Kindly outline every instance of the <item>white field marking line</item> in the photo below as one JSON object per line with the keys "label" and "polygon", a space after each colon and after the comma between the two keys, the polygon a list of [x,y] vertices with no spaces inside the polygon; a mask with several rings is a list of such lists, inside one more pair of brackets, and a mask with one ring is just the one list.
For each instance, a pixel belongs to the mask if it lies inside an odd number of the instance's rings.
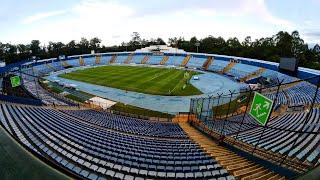
{"label": "white field marking line", "polygon": [[[172,90],[172,91],[169,92],[171,93],[177,88],[178,84],[181,84],[179,83],[185,79],[184,76],[183,77],[176,85]],[[184,73],[185,73],[185,72],[184,71]]]}
{"label": "white field marking line", "polygon": [[170,69],[169,71],[165,71],[158,73],[152,78],[143,82],[144,83],[146,83],[157,78],[162,75],[173,70]]}

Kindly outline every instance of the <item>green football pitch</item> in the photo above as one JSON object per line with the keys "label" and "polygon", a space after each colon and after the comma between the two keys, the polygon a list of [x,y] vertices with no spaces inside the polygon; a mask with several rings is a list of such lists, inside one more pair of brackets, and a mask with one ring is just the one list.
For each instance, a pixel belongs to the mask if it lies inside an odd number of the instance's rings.
{"label": "green football pitch", "polygon": [[193,75],[198,74],[198,72],[179,70],[172,68],[162,68],[131,66],[100,66],[102,67],[88,68],[90,69],[79,70],[66,74],[59,75],[60,77],[89,83],[99,85],[125,90],[139,92],[149,94],[162,95],[179,96],[199,95],[203,93],[192,85],[187,83]]}

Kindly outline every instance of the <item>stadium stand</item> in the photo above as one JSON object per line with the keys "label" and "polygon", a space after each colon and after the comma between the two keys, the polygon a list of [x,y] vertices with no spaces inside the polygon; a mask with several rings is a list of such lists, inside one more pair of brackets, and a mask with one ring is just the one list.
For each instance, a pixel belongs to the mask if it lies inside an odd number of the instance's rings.
{"label": "stadium stand", "polygon": [[157,63],[161,65],[166,65],[170,58],[169,56],[163,56],[162,61],[161,59],[160,63]]}
{"label": "stadium stand", "polygon": [[78,118],[82,118],[83,121],[87,121],[92,124],[96,124],[96,125],[115,130],[140,135],[156,137],[181,138],[186,138],[184,133],[178,124],[167,123],[163,122],[152,122],[140,119],[122,116],[109,113],[93,111],[94,110],[83,110],[79,111],[75,110],[62,111]]}
{"label": "stadium stand", "polygon": [[208,68],[208,70],[216,72],[220,72],[224,70],[223,69],[229,64],[229,61],[220,60],[215,58],[213,62]]}
{"label": "stadium stand", "polygon": [[170,56],[167,62],[165,63],[168,65],[180,66],[182,63],[185,57],[186,56],[175,55],[174,56]]}
{"label": "stadium stand", "polygon": [[127,59],[128,59],[128,55],[118,55],[117,58],[117,63],[124,64]]}
{"label": "stadium stand", "polygon": [[109,62],[109,64],[116,63],[117,57],[117,55],[112,55],[112,57]]}
{"label": "stadium stand", "polygon": [[199,146],[188,139],[175,140],[173,139],[159,139],[149,138],[122,133],[104,128],[97,127],[50,108],[32,107],[3,104],[1,104],[1,123],[11,135],[17,138],[22,143],[26,145],[29,149],[55,163],[79,177],[91,179],[97,179],[100,177],[123,179],[146,178],[156,178],[160,179],[171,178],[183,179],[188,178],[218,178],[235,179],[213,159],[206,154]]}
{"label": "stadium stand", "polygon": [[211,57],[207,57],[207,59],[203,65],[202,64],[202,68],[205,70],[208,70],[209,68],[213,62],[214,61],[213,57],[209,56]]}
{"label": "stadium stand", "polygon": [[226,67],[223,68],[222,73],[228,73],[231,69],[232,71],[233,67],[238,63],[232,61],[230,62],[229,63]]}
{"label": "stadium stand", "polygon": [[187,66],[187,65],[189,62],[191,58],[191,55],[186,55],[188,56],[185,56],[181,64],[179,65],[183,67]]}
{"label": "stadium stand", "polygon": [[[152,56],[151,56],[147,62],[149,62],[147,63],[153,65],[157,65],[161,64],[162,60],[166,57],[161,55],[158,56],[154,55]],[[142,61],[141,60],[141,63],[144,64],[146,63],[142,63]]]}
{"label": "stadium stand", "polygon": [[207,58],[203,57],[192,56],[190,59],[190,60],[186,66],[189,67],[197,68],[201,68],[203,64],[207,61]]}
{"label": "stadium stand", "polygon": [[101,55],[96,55],[95,58],[95,64],[97,65],[101,63]]}
{"label": "stadium stand", "polygon": [[145,55],[143,59],[141,60],[141,64],[145,64],[149,62],[148,61],[151,59],[149,58],[153,58],[153,56],[150,57],[149,55]]}
{"label": "stadium stand", "polygon": [[96,64],[96,58],[94,57],[86,57],[84,58],[85,64],[85,65],[89,65],[92,66]]}
{"label": "stadium stand", "polygon": [[124,62],[124,64],[129,64],[133,58],[134,56],[134,54],[132,53],[130,54],[129,54],[127,58]]}
{"label": "stadium stand", "polygon": [[[23,86],[35,99],[19,98],[0,94],[0,118],[1,124],[10,134],[36,154],[61,167],[78,178],[96,179],[100,178],[131,179],[147,178],[162,179],[208,179],[212,178],[229,179],[283,179],[283,176],[261,165],[261,159],[266,159],[258,154],[259,160],[248,159],[234,150],[230,146],[239,148],[249,153],[253,149],[271,156],[288,158],[292,162],[311,168],[320,163],[320,121],[320,93],[314,84],[278,72],[271,68],[267,68],[254,61],[248,63],[244,61],[228,62],[229,57],[208,56],[199,54],[189,55],[157,55],[125,53],[113,54],[107,53],[97,57],[85,55],[85,63],[80,61],[83,56],[76,56],[64,61],[54,60],[37,62],[32,66],[22,71]],[[243,109],[241,113],[231,112],[227,115],[218,117],[211,113],[202,117],[205,113],[197,111],[193,112],[197,118],[195,122],[200,122],[201,127],[192,121],[192,126],[188,123],[179,123],[150,121],[116,114],[88,109],[83,110],[66,108],[73,104],[60,97],[50,93],[41,86],[37,76],[41,77],[51,72],[82,65],[109,64],[107,63],[165,65],[184,66],[222,73],[231,79],[243,82],[255,78],[263,78],[270,82],[270,86],[263,87],[261,93],[273,100],[275,104],[271,118],[265,127],[260,125]],[[249,84],[240,83],[240,94],[247,92]],[[76,91],[60,88],[78,97],[84,95]],[[60,107],[56,109],[46,105],[53,104]],[[289,108],[289,107],[303,107],[299,110]],[[238,102],[244,108],[251,108]],[[295,169],[284,164],[285,168]],[[211,130],[206,135],[204,130]],[[272,87],[280,82],[281,85]],[[284,109],[277,111],[279,107]],[[230,138],[234,144],[230,143]]]}

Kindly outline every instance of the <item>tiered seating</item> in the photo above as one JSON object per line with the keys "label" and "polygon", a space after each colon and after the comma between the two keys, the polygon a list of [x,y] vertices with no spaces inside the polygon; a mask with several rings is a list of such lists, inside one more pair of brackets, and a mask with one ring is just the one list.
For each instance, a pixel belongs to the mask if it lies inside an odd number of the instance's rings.
{"label": "tiered seating", "polygon": [[86,63],[83,57],[81,55],[79,58],[79,65],[81,66],[85,66],[86,64]]}
{"label": "tiered seating", "polygon": [[134,54],[133,53],[128,55],[126,61],[125,59],[124,64],[128,64],[132,62],[131,61],[133,58]]}
{"label": "tiered seating", "polygon": [[104,65],[109,63],[112,57],[111,55],[105,55],[107,56],[102,56],[100,62],[100,64]]}
{"label": "tiered seating", "polygon": [[46,65],[47,64],[41,64],[43,65],[39,65],[32,68],[34,68],[34,73],[35,71],[36,75],[41,76],[49,73],[53,71],[53,70]]}
{"label": "tiered seating", "polygon": [[320,94],[319,90],[317,96],[316,93],[316,87],[313,85],[309,83],[305,82],[302,82],[290,88],[285,91],[289,97],[290,105],[304,105],[311,104],[315,95],[316,95],[315,103],[320,103]]}
{"label": "tiered seating", "polygon": [[188,139],[179,140],[169,139],[158,139],[135,136],[121,133],[98,127],[85,122],[80,121],[63,113],[52,109],[1,104],[0,115],[2,125],[14,136],[27,146],[33,151],[82,178],[97,179],[100,177],[119,179],[150,178],[160,179],[175,178],[179,179],[194,178],[202,179],[219,178],[235,179],[214,160],[203,152],[199,146]]}
{"label": "tiered seating", "polygon": [[150,56],[149,55],[145,55],[143,59],[141,60],[140,64],[144,64],[148,63],[149,59],[150,61]]}
{"label": "tiered seating", "polygon": [[284,177],[263,167],[260,165],[245,158],[240,156],[236,153],[216,143],[213,139],[206,136],[187,123],[180,123],[181,127],[186,131],[189,137],[200,145],[209,155],[215,159],[225,168],[231,172],[233,176],[237,179],[247,180],[256,179],[284,179]]}
{"label": "tiered seating", "polygon": [[[287,105],[289,102],[288,101],[284,90],[280,90],[278,94],[278,97],[276,103],[278,104]],[[275,102],[277,93],[275,92],[273,93],[263,94],[267,97]]]}
{"label": "tiered seating", "polygon": [[[320,136],[319,132],[320,114],[320,109],[313,109],[310,117],[308,120],[308,112],[290,113],[285,114],[278,118],[268,123],[268,128],[265,129],[262,127],[257,128],[240,133],[237,138],[242,141],[252,145],[256,145],[259,141],[258,147],[267,150],[269,150],[275,153],[285,154],[290,157],[299,159],[302,162],[307,160],[308,161],[314,163],[320,162]],[[290,150],[291,147],[296,147],[294,148]],[[300,132],[306,132],[304,133],[298,133]],[[260,135],[263,133],[263,136]],[[260,137],[261,139],[259,143]]]}
{"label": "tiered seating", "polygon": [[203,57],[203,58],[193,56],[190,60],[187,65],[187,67],[192,67],[201,68],[203,64],[207,61],[207,58]]}
{"label": "tiered seating", "polygon": [[166,65],[170,65],[179,66],[181,65],[183,60],[184,60],[185,56],[170,56],[167,62],[166,61]]}
{"label": "tiered seating", "polygon": [[128,55],[118,55],[117,57],[117,61],[115,62],[123,64],[127,59],[128,57]]}
{"label": "tiered seating", "polygon": [[87,57],[89,58],[84,58],[85,64],[86,65],[91,65],[91,66],[96,64],[96,57]]}
{"label": "tiered seating", "polygon": [[145,56],[143,55],[134,55],[130,63],[140,64],[142,60]]}
{"label": "tiered seating", "polygon": [[24,86],[33,96],[39,98],[37,99],[41,99],[44,104],[53,104],[53,103],[57,105],[67,105],[66,102],[65,102],[54,97],[40,86],[38,82],[34,77],[28,76],[23,74],[22,77],[23,80],[29,83],[24,83]]}
{"label": "tiered seating", "polygon": [[91,110],[66,110],[62,111],[69,114],[75,117],[80,118],[92,124],[96,124],[96,125],[124,132],[146,136],[161,137],[182,138],[186,138],[185,134],[178,124],[167,123],[163,122],[152,122],[140,119],[122,116],[104,112],[100,112]]}
{"label": "tiered seating", "polygon": [[101,60],[102,56],[100,55],[96,55],[95,58],[95,64],[101,64]]}
{"label": "tiered seating", "polygon": [[292,77],[269,69],[265,69],[267,70],[260,75],[266,78],[270,78],[273,81],[277,82],[277,77],[281,83],[282,80],[282,83],[288,83],[293,82],[297,80],[297,78]]}
{"label": "tiered seating", "polygon": [[117,54],[113,54],[115,55],[112,55],[111,60],[110,58],[109,64],[116,63],[117,59]]}
{"label": "tiered seating", "polygon": [[208,70],[212,63],[214,59],[213,57],[207,57],[207,59],[202,66],[202,67],[204,70]]}
{"label": "tiered seating", "polygon": [[227,66],[223,68],[222,72],[226,74],[227,73],[236,65],[236,62],[230,61],[228,65]]}
{"label": "tiered seating", "polygon": [[58,71],[65,69],[64,68],[61,63],[61,61],[56,61],[50,64]]}
{"label": "tiered seating", "polygon": [[165,56],[159,55],[160,56],[153,55],[152,57],[151,55],[148,61],[148,64],[155,65],[159,65],[162,60],[164,57]]}
{"label": "tiered seating", "polygon": [[259,69],[259,67],[247,65],[246,64],[236,63],[229,71],[230,74],[238,78],[241,78],[253,73]]}
{"label": "tiered seating", "polygon": [[214,130],[215,131],[220,133],[221,134],[228,135],[244,131],[255,128],[258,124],[256,122],[251,116],[246,114],[244,118],[243,119],[243,115],[231,117],[226,120],[211,120],[203,121],[203,123],[209,127],[209,128]]}
{"label": "tiered seating", "polygon": [[187,65],[189,62],[191,58],[191,55],[186,55],[188,56],[185,56],[183,60],[180,65],[180,66],[184,67],[187,66]]}
{"label": "tiered seating", "polygon": [[76,67],[80,66],[79,61],[79,59],[70,59],[72,60],[67,60],[67,64],[71,66]]}
{"label": "tiered seating", "polygon": [[210,66],[209,66],[208,70],[214,71],[217,72],[222,71],[229,63],[229,61],[225,61],[217,59],[216,58]]}

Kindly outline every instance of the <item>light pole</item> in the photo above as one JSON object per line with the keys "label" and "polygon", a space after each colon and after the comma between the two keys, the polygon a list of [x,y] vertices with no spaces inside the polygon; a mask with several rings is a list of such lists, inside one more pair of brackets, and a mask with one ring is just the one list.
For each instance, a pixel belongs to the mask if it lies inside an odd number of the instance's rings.
{"label": "light pole", "polygon": [[197,48],[197,54],[199,52],[199,48],[200,44],[199,42],[196,42],[195,45]]}

